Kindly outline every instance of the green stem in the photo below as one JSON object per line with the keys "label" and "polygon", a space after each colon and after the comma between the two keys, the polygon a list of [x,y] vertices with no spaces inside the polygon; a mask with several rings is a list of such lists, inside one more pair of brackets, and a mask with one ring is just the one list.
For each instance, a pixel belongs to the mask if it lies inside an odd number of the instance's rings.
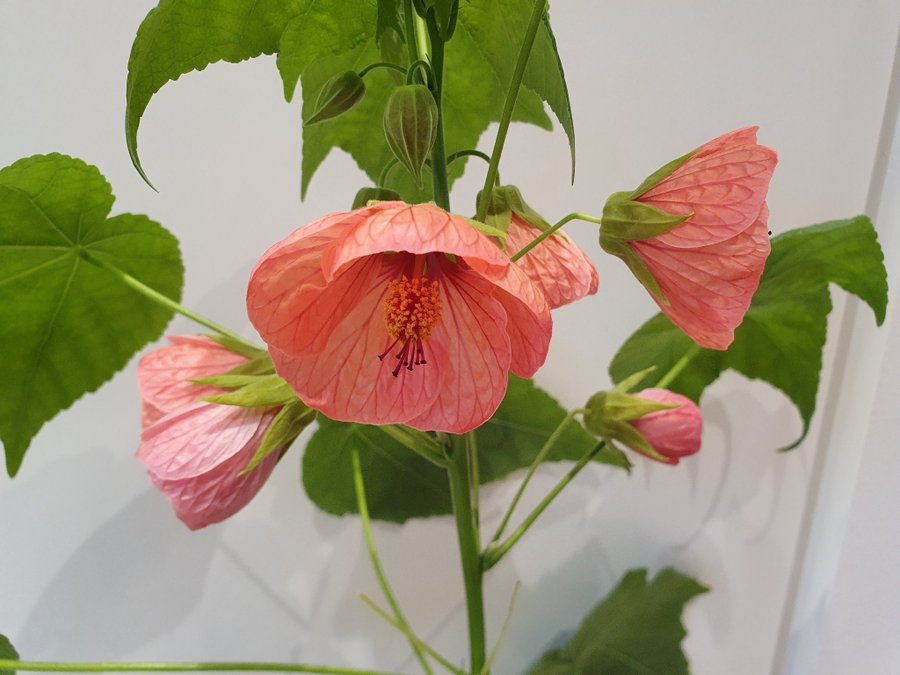
{"label": "green stem", "polygon": [[[358,452],[354,451],[352,457],[354,483],[357,499],[358,509],[361,517],[365,540],[372,567],[375,573],[382,591],[392,610],[395,618],[405,635],[409,636],[414,635],[402,611],[390,586],[380,562],[375,545],[370,522],[361,467]],[[411,647],[424,672],[428,675],[434,675],[418,642],[413,639],[408,639]]]}
{"label": "green stem", "polygon": [[406,38],[406,42],[408,50],[409,63],[413,65],[420,57],[417,43],[416,28],[416,15],[412,5],[412,0],[404,0],[404,5],[403,9],[405,25]]}
{"label": "green stem", "polygon": [[441,446],[425,433],[412,429],[395,425],[384,425],[379,427],[384,433],[433,464],[443,468],[448,465],[443,456]]}
{"label": "green stem", "polygon": [[522,524],[504,541],[499,544],[492,544],[485,552],[483,559],[483,570],[488,570],[498,563],[521,538],[556,497],[604,447],[605,442],[601,441],[590,451],[581,458],[524,520]]}
{"label": "green stem", "polygon": [[473,515],[468,453],[462,437],[455,436],[453,440],[453,450],[452,461],[448,468],[448,472],[453,510],[456,522],[465,590],[467,610],[470,653],[470,669],[472,673],[479,673],[485,664],[486,649],[483,591],[483,576],[480,552],[480,547]]}
{"label": "green stem", "polygon": [[445,44],[441,36],[433,10],[430,10],[426,21],[430,40],[432,72],[434,79],[432,91],[438,111],[436,137],[431,156],[432,162],[433,188],[435,204],[446,211],[450,211],[449,184],[445,141],[442,100],[443,85]]}
{"label": "green stem", "polygon": [[447,160],[448,166],[459,159],[471,156],[480,158],[489,164],[490,162],[490,156],[483,152],[475,149],[469,149],[465,150],[462,150],[455,152],[448,156]]}
{"label": "green stem", "polygon": [[388,62],[378,62],[369,65],[359,72],[358,74],[360,78],[364,78],[367,73],[379,68],[391,69],[399,72],[405,75],[407,74],[407,69],[397,64]]}
{"label": "green stem", "polygon": [[83,251],[84,258],[89,262],[115,275],[119,280],[157,304],[184,316],[198,324],[255,350],[260,350],[259,346],[248,341],[224,327],[192,311],[141,282],[112,264]]}
{"label": "green stem", "polygon": [[517,581],[514,587],[510,600],[506,616],[503,623],[497,640],[480,674],[481,675],[488,675],[491,666],[499,653],[501,647],[507,636],[509,627],[514,610],[521,583]]}
{"label": "green stem", "polygon": [[469,474],[469,479],[471,488],[472,500],[473,521],[475,530],[475,539],[480,550],[481,535],[480,530],[480,478],[479,459],[477,443],[477,434],[473,431],[469,431],[466,436],[466,450],[468,454]]}
{"label": "green stem", "polygon": [[573,213],[566,216],[551,227],[543,232],[516,253],[510,259],[514,262],[518,260],[546,239],[551,236],[567,223],[575,220],[579,220],[600,224],[600,219],[586,214],[578,213]]}
{"label": "green stem", "polygon": [[575,415],[584,411],[580,409],[568,413],[553,432],[533,461],[524,479],[520,485],[513,499],[493,537],[491,543],[499,541],[526,488],[538,467],[546,458],[561,437],[569,423],[574,419]]}
{"label": "green stem", "polygon": [[456,667],[447,659],[420,639],[413,633],[400,624],[383,609],[369,597],[365,594],[361,594],[362,601],[375,613],[386,622],[404,634],[408,640],[416,642],[421,648],[425,652],[435,660],[440,665],[455,675],[465,675],[464,671]]}
{"label": "green stem", "polygon": [[656,383],[655,387],[662,389],[667,387],[702,350],[700,346],[696,344],[692,344],[688,350],[660,380]]}
{"label": "green stem", "polygon": [[491,157],[491,162],[487,173],[477,211],[476,219],[484,223],[489,205],[491,190],[497,179],[500,160],[527,65],[547,4],[547,0],[535,0],[534,5],[525,36],[518,55],[516,67],[511,80]]}
{"label": "green stem", "polygon": [[307,673],[316,673],[324,675],[398,675],[391,672],[288,663],[224,662],[185,663],[166,663],[60,662],[36,662],[8,660],[0,659],[0,671],[74,672],[78,673],[117,672],[241,672],[252,671]]}

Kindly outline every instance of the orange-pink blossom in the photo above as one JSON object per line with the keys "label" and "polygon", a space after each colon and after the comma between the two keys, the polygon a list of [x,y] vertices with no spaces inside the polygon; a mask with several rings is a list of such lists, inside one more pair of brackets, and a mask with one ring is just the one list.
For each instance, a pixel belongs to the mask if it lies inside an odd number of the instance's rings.
{"label": "orange-pink blossom", "polygon": [[653,237],[636,239],[628,242],[655,279],[664,298],[653,296],[662,311],[701,347],[723,351],[732,343],[736,327],[741,323],[759,283],[770,250],[766,194],[778,158],[775,151],[756,142],[757,127],[751,127],[730,132],[698,148],[689,159],[653,187],[633,200],[676,216],[689,216],[685,221],[668,231]]}
{"label": "orange-pink blossom", "polygon": [[530,378],[545,360],[552,328],[546,297],[494,242],[465,220],[430,204],[410,205],[399,202],[384,202],[349,212],[329,215],[298,230],[266,252],[252,273],[247,296],[249,317],[267,344],[278,374],[291,385],[305,404],[336,420],[376,424],[402,423],[418,429],[463,433],[490,419],[506,392],[508,371]]}
{"label": "orange-pink blossom", "polygon": [[245,357],[235,354],[207,338],[190,336],[171,336],[171,345],[152,351],[141,359],[136,371],[142,400],[142,434],[137,456],[147,467],[152,482],[169,500],[178,518],[195,530],[226,519],[247,505],[258,492],[271,474],[278,459],[278,453],[272,453],[257,468],[245,475],[239,475],[254,456],[278,410],[227,406],[206,402],[200,399],[225,392],[214,387],[192,384],[192,380],[220,375],[247,361]]}
{"label": "orange-pink blossom", "polygon": [[[629,423],[644,437],[655,452],[664,458],[664,463],[676,465],[681,458],[694,454],[700,450],[702,434],[702,416],[698,407],[693,401],[684,396],[665,389],[648,388],[632,395],[659,403],[679,406],[674,408],[651,413]],[[631,448],[639,452],[638,448]],[[647,455],[653,459],[657,458]]]}

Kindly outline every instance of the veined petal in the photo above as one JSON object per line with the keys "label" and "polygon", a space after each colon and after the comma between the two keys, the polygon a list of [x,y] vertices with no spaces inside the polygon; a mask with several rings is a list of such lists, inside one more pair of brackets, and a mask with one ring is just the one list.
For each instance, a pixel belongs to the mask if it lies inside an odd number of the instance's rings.
{"label": "veined petal", "polygon": [[288,353],[269,348],[277,373],[287,381],[305,403],[335,420],[377,424],[400,423],[418,414],[429,406],[437,395],[443,375],[442,361],[434,357],[432,339],[425,341],[424,346],[428,363],[410,370],[402,367],[395,378],[392,373],[396,366],[395,349],[390,351],[381,361],[378,357],[392,344],[384,320],[384,304],[387,294],[387,283],[397,275],[396,265],[386,256],[373,256],[352,264],[343,275],[359,266],[361,271],[352,278],[354,304],[344,304],[332,307],[328,315],[330,331],[320,351],[313,353]]}
{"label": "veined petal", "polygon": [[490,280],[497,288],[494,294],[495,299],[502,305],[507,315],[506,328],[510,339],[511,355],[509,369],[516,375],[526,378],[533,376],[546,360],[552,333],[552,319],[546,297],[521,268],[511,264],[500,278]]}
{"label": "veined petal", "polygon": [[279,452],[272,453],[261,464],[248,474],[239,475],[249,463],[261,443],[269,423],[260,419],[261,423],[251,439],[235,454],[206,473],[189,478],[169,480],[160,477],[151,470],[149,474],[152,482],[169,500],[178,518],[191,529],[195,530],[224,520],[238,512],[252,500],[268,479],[278,461]]}
{"label": "veined petal", "polygon": [[240,452],[253,442],[260,429],[269,425],[278,411],[235,407],[199,402],[167,415],[143,431],[137,457],[150,471],[162,480],[175,480],[197,477],[210,471]]}
{"label": "veined petal", "polygon": [[721,137],[700,148],[698,153],[638,200],[674,215],[693,215],[681,225],[654,239],[670,247],[689,248],[713,244],[733,237],[753,224],[766,198],[769,183],[777,163],[777,153],[772,149],[747,140],[755,137],[755,129],[743,129]]}
{"label": "veined petal", "polygon": [[[597,271],[584,252],[575,245],[565,234],[559,232],[546,239],[522,257],[517,263],[544,294],[551,308],[556,308],[573,302],[587,295],[596,293],[599,281]],[[510,254],[520,250],[541,234],[540,230],[513,214],[508,232],[507,247]]]}
{"label": "veined petal", "polygon": [[511,354],[510,339],[507,330],[506,310],[494,296],[497,292],[494,286],[474,271],[459,266],[441,265],[439,280],[441,284],[442,316],[429,341],[433,349],[441,351],[436,356],[447,369],[437,396],[425,411],[405,423],[417,429],[462,433],[472,430],[490,418],[496,410],[505,395]]}
{"label": "veined petal", "polygon": [[209,386],[191,384],[191,380],[220,375],[247,361],[245,357],[234,353],[207,338],[199,336],[169,336],[170,346],[157,349],[143,356],[137,367],[137,376],[141,397],[145,405],[145,411],[142,422],[143,427],[162,416],[179,409],[204,397],[220,393],[219,389]]}
{"label": "veined petal", "polygon": [[408,205],[401,202],[386,202],[379,205],[381,210],[370,213],[353,227],[344,232],[336,243],[323,254],[322,265],[326,279],[331,280],[341,267],[358,258],[390,251],[404,251],[416,254],[440,252],[478,260],[500,271],[509,264],[508,258],[490,239],[470,225],[464,218],[450,214],[431,204]]}
{"label": "veined petal", "polygon": [[767,225],[768,211],[764,204],[762,210],[752,226],[731,239],[706,246],[685,249],[670,247],[656,240],[636,241],[629,243],[649,268],[669,303],[668,307],[656,300],[662,311],[702,348],[726,350],[733,340],[735,328],[741,323],[759,283],[770,248]]}

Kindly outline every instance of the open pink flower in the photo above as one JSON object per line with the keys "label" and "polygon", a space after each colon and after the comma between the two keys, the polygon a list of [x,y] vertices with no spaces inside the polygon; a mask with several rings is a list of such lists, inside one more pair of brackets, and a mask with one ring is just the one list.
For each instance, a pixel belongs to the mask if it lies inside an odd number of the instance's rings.
{"label": "open pink flower", "polygon": [[686,220],[667,232],[647,238],[635,238],[627,242],[655,279],[664,298],[653,296],[663,312],[700,346],[710,349],[726,350],[733,340],[735,328],[741,323],[759,283],[770,249],[767,224],[768,212],[765,201],[770,180],[777,162],[776,151],[756,143],[756,126],[728,133],[700,147],[680,166],[654,186],[632,200],[676,216],[689,216]]}
{"label": "open pink flower", "polygon": [[266,342],[278,373],[291,385],[305,403],[334,419],[372,424],[402,423],[420,429],[464,433],[489,419],[505,395],[508,371],[529,378],[545,361],[552,325],[545,296],[499,247],[464,219],[427,204],[411,206],[398,202],[385,202],[346,213],[332,214],[303,227],[268,250],[252,272],[247,298],[249,317]]}
{"label": "open pink flower", "polygon": [[[692,455],[700,450],[702,433],[702,417],[699,409],[693,401],[681,395],[664,389],[652,388],[633,393],[633,396],[665,404],[678,405],[677,408],[658,411],[629,422],[646,440],[653,449],[665,459],[664,463],[676,465],[682,457]],[[631,448],[639,452],[638,448]]]}
{"label": "open pink flower", "polygon": [[[583,251],[579,248],[562,232],[558,232],[543,241],[517,261],[529,277],[543,292],[551,308],[556,308],[573,302],[587,295],[597,293],[599,281],[596,269]],[[514,212],[512,215],[507,238],[507,249],[511,255],[525,247],[541,234],[541,230],[529,223]]]}
{"label": "open pink flower", "polygon": [[169,338],[172,345],[152,351],[141,359],[137,371],[142,400],[142,439],[136,457],[147,466],[152,483],[170,500],[178,518],[194,530],[226,519],[244,507],[256,494],[268,478],[278,460],[278,453],[273,453],[248,475],[237,475],[249,464],[278,410],[227,406],[205,402],[200,399],[225,392],[214,387],[192,384],[191,380],[220,375],[247,361],[245,357],[235,354],[207,338],[188,336],[173,336]]}

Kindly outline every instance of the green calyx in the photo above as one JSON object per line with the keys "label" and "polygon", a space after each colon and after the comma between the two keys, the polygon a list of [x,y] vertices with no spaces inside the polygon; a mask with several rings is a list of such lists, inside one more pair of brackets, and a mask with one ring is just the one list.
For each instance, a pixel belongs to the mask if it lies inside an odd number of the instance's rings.
{"label": "green calyx", "polygon": [[422,188],[422,171],[434,145],[437,135],[439,112],[433,95],[427,87],[418,83],[399,87],[392,93],[387,103],[384,114],[384,131],[389,147],[398,160],[403,164],[414,178],[418,187]]}
{"label": "green calyx", "polygon": [[665,404],[645,399],[615,389],[611,391],[599,392],[591,397],[585,407],[583,418],[584,426],[593,433],[609,442],[618,442],[660,461],[667,461],[657,453],[643,435],[630,423],[652,413],[677,408],[677,405]]}
{"label": "green calyx", "polygon": [[380,187],[364,187],[357,192],[352,203],[352,211],[369,205],[373,202],[392,201],[397,201],[401,200],[400,194],[396,191],[388,188]]}
{"label": "green calyx", "polygon": [[414,0],[414,5],[417,13],[423,18],[427,19],[429,12],[433,12],[440,37],[445,42],[449,41],[454,34],[457,23],[460,0]]}
{"label": "green calyx", "polygon": [[246,475],[258,467],[273,452],[285,452],[307,426],[315,420],[316,412],[303,404],[300,400],[295,398],[292,402],[286,404],[279,412],[268,428],[256,452],[246,467],[238,475]]}
{"label": "green calyx", "polygon": [[[543,232],[551,228],[550,224],[539,214],[527,204],[516,186],[510,185],[506,186],[497,186],[492,189],[485,218],[485,225],[502,233],[501,235],[493,234],[498,237],[504,245],[513,214]],[[483,193],[479,193],[475,203],[480,203]]]}
{"label": "green calyx", "polygon": [[333,77],[324,85],[319,94],[314,113],[304,121],[304,126],[311,126],[334,118],[354,108],[365,96],[366,87],[362,78],[357,72],[350,70]]}

